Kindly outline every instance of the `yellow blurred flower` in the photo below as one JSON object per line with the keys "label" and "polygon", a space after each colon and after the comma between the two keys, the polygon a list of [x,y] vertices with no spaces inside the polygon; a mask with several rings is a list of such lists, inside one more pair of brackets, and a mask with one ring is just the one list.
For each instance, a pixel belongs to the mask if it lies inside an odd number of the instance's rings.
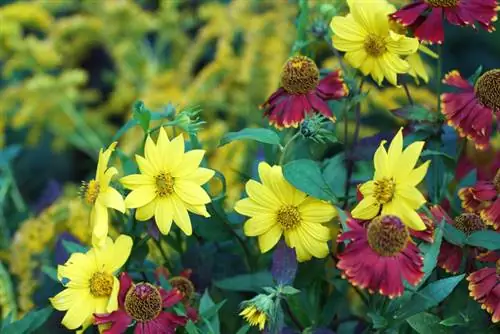
{"label": "yellow blurred flower", "polygon": [[239,315],[243,317],[251,326],[257,326],[261,332],[264,329],[268,317],[267,316],[265,312],[261,311],[254,306],[252,305],[253,306],[248,306],[241,311]]}

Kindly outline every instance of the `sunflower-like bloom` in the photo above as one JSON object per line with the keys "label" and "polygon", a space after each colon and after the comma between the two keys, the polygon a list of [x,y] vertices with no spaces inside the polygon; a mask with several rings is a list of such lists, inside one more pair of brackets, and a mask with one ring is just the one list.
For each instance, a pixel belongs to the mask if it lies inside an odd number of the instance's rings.
{"label": "sunflower-like bloom", "polygon": [[241,311],[239,315],[243,317],[251,326],[256,326],[258,327],[260,331],[264,331],[265,325],[268,319],[268,317],[265,312],[262,311],[252,305],[253,306],[248,306]]}
{"label": "sunflower-like bloom", "polygon": [[494,31],[495,29],[492,23],[497,19],[497,11],[498,9],[497,0],[417,0],[403,7],[390,16],[401,24],[409,27],[413,30],[415,35],[419,40],[431,43],[442,43],[444,39],[443,19],[454,25],[461,26],[474,26],[476,21],[485,29],[490,32]]}
{"label": "sunflower-like bloom", "polygon": [[123,177],[119,180],[125,187],[132,190],[126,197],[125,202],[127,208],[137,208],[135,215],[136,219],[142,221],[150,220],[154,215],[159,231],[163,234],[168,234],[173,221],[187,235],[192,235],[192,226],[188,211],[206,217],[210,216],[206,209],[205,204],[210,203],[211,199],[201,186],[210,180],[214,176],[214,171],[206,168],[199,167],[204,155],[205,150],[194,150],[184,153],[184,140],[181,134],[170,142],[165,130],[161,128],[156,145],[148,135],[145,145],[145,158],[136,154],[136,160],[141,174],[135,174]]}
{"label": "sunflower-like bloom", "polygon": [[482,308],[492,315],[492,322],[497,324],[500,320],[500,254],[497,252],[488,252],[478,257],[477,259],[482,262],[493,264],[495,265],[492,267],[486,267],[474,272],[468,276],[469,286],[470,296],[480,303]]}
{"label": "sunflower-like bloom", "polygon": [[400,57],[407,56],[416,52],[419,44],[417,39],[405,37],[390,30],[389,21],[387,17],[387,6],[378,1],[369,3],[361,0],[349,0],[350,14],[344,17],[337,16],[332,19],[331,26],[334,33],[333,44],[336,49],[346,52],[345,59],[350,65],[361,70],[364,75],[370,75],[380,85],[385,77],[392,85],[397,85],[397,73],[407,73],[410,69],[409,63]]}
{"label": "sunflower-like bloom", "polygon": [[403,277],[412,285],[417,285],[423,277],[423,258],[419,249],[411,239],[409,230],[398,217],[391,215],[377,217],[366,226],[353,219],[347,219],[349,230],[339,235],[338,242],[350,241],[344,250],[338,255],[339,261],[336,266],[342,271],[343,277],[348,279],[351,284],[366,289],[371,293],[377,292],[390,298],[401,296],[404,292]]}
{"label": "sunflower-like bloom", "polygon": [[467,187],[459,190],[459,197],[462,202],[462,207],[469,212],[479,212],[482,218],[486,224],[491,226],[497,230],[500,230],[500,168],[492,181],[479,181],[474,187]]}
{"label": "sunflower-like bloom", "polygon": [[73,253],[66,263],[58,268],[58,278],[66,288],[50,300],[55,309],[61,311],[67,311],[62,321],[63,326],[73,330],[83,325],[82,331],[92,323],[94,313],[109,313],[115,311],[118,307],[117,299],[120,286],[119,282],[115,275],[118,270],[124,265],[130,254],[132,246],[132,239],[125,235],[120,235],[114,243],[108,236],[103,246],[90,249],[87,253]]}
{"label": "sunflower-like bloom", "polygon": [[185,325],[188,319],[187,317],[179,316],[172,312],[163,311],[164,308],[171,308],[182,300],[182,295],[178,290],[174,289],[167,291],[160,287],[157,287],[147,282],[143,282],[135,284],[127,273],[122,273],[120,279],[120,289],[118,297],[118,302],[119,308],[111,313],[107,314],[94,314],[96,324],[111,324],[110,328],[104,331],[104,334],[118,334],[125,333],[128,327],[135,323],[134,334],[143,334],[158,333],[175,334],[176,328]]}
{"label": "sunflower-like bloom", "polygon": [[442,112],[446,118],[449,125],[456,129],[461,137],[466,137],[472,140],[475,144],[477,148],[482,150],[487,149],[489,145],[493,122],[493,114],[497,113],[497,118],[500,110],[500,69],[495,69],[486,72],[478,78],[474,86],[462,77],[458,71],[452,71],[444,76],[443,83],[458,89],[460,92],[455,92],[445,93],[441,95],[442,107]]}
{"label": "sunflower-like bloom", "polygon": [[[472,247],[463,248],[448,242],[447,240],[443,239],[442,241],[438,258],[438,265],[446,271],[446,272],[455,274],[459,272],[461,267],[463,258],[467,255],[467,259],[473,258],[479,254],[479,249]],[[440,206],[432,206],[431,211],[435,221],[440,222],[444,219],[445,223],[450,224],[468,236],[474,232],[484,230],[486,227],[480,216],[474,213],[463,213],[452,219],[449,216]],[[473,263],[466,263],[467,267],[473,266]]]}
{"label": "sunflower-like bloom", "polygon": [[416,187],[425,177],[430,161],[426,162],[417,168],[415,166],[425,143],[421,141],[414,142],[403,151],[403,140],[402,129],[400,129],[392,141],[387,152],[384,146],[386,141],[382,141],[374,156],[375,173],[373,179],[363,184],[359,189],[364,197],[351,213],[354,219],[370,220],[381,213],[387,215],[397,215],[409,227],[418,231],[427,229],[420,215],[415,211],[427,201]]}
{"label": "sunflower-like bloom", "polygon": [[108,232],[108,226],[109,218],[107,208],[112,208],[123,213],[125,210],[125,203],[120,193],[110,185],[111,180],[118,172],[115,167],[108,167],[110,157],[118,142],[114,142],[104,151],[100,149],[97,169],[95,178],[87,182],[83,182],[82,189],[82,196],[88,204],[92,206],[90,218],[92,229],[92,244],[101,246],[105,243]]}
{"label": "sunflower-like bloom", "polygon": [[315,112],[319,113],[335,122],[335,118],[326,101],[331,100],[337,100],[348,95],[348,89],[342,78],[342,74],[340,70],[336,70],[330,73],[320,80],[319,70],[313,60],[304,56],[294,56],[287,60],[283,67],[281,75],[281,85],[279,89],[271,95],[261,107],[265,109],[264,115],[268,116],[270,124],[278,128],[298,127],[298,126],[308,114]]}
{"label": "sunflower-like bloom", "polygon": [[327,242],[330,238],[329,229],[322,224],[330,221],[337,213],[334,207],[328,203],[308,196],[288,183],[283,176],[281,166],[269,166],[266,162],[261,162],[258,167],[261,183],[253,180],[248,181],[246,185],[246,191],[249,197],[238,201],[235,206],[235,210],[240,214],[251,217],[244,225],[244,233],[248,236],[257,236],[261,252],[267,252],[277,244],[283,233],[288,247],[295,248],[298,261],[306,261],[312,257],[323,258],[327,256],[329,251]]}

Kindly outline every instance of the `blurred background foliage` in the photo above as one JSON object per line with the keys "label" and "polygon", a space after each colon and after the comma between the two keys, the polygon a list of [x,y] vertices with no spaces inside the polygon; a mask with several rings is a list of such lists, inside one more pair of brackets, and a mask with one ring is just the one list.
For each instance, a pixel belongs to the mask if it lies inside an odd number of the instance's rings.
{"label": "blurred background foliage", "polygon": [[[303,1],[285,0],[105,0],[63,0],[0,1],[0,261],[0,315],[4,317],[10,312],[20,316],[37,305],[45,305],[54,288],[44,265],[54,262],[61,263],[65,257],[59,236],[63,233],[84,244],[89,242],[87,230],[88,211],[77,197],[76,184],[93,174],[99,149],[111,142],[119,128],[131,118],[133,102],[140,99],[153,111],[162,112],[173,106],[178,110],[190,106],[201,106],[201,119],[206,122],[198,137],[208,152],[208,165],[224,174],[227,184],[226,210],[230,211],[243,190],[243,184],[255,171],[256,156],[270,155],[262,147],[239,141],[217,149],[220,138],[229,131],[265,124],[259,105],[278,87],[282,65],[289,56],[305,47],[320,67],[330,70],[339,66],[327,41],[330,17],[347,11],[344,0],[309,1],[307,17],[300,16],[299,8]],[[481,34],[473,30],[447,26],[444,50],[444,72],[457,68],[466,76],[471,75],[480,63],[487,69],[499,67],[500,51],[500,32]],[[373,84],[367,84],[369,95],[362,103],[362,138],[391,129],[403,121],[390,112],[408,103],[403,88],[393,87],[380,88]],[[185,265],[192,267],[200,288],[206,287],[214,274],[224,278],[223,270],[233,263],[235,270],[241,266],[237,257],[226,254],[224,269],[215,261],[193,260],[193,253],[206,252],[206,256],[224,252],[224,244],[208,250],[203,244],[183,244]],[[436,110],[436,61],[426,56],[431,82],[424,87],[411,83],[409,87],[416,102]],[[143,133],[138,127],[127,132],[119,141],[124,154],[133,152],[141,145]],[[239,299],[232,300],[229,291],[228,304],[222,309],[234,316],[223,323],[229,333],[239,326],[233,311]],[[332,156],[340,149],[320,146],[308,155]],[[479,161],[491,160],[496,153],[478,155],[472,147],[468,147],[469,156]],[[305,265],[309,274],[323,270],[322,262],[312,261]],[[299,272],[297,289],[314,283]],[[352,300],[348,307],[355,310],[359,303],[353,290],[345,289]],[[320,290],[327,282],[315,282],[311,289]],[[215,194],[219,192],[220,185],[216,180],[210,190]],[[152,260],[158,252],[154,245],[149,245]],[[337,129],[338,138],[344,138],[343,127]],[[299,30],[305,36],[296,36],[299,25],[307,27]],[[304,324],[312,321],[306,315],[302,315]],[[339,305],[332,312],[346,312]],[[390,1],[399,6],[408,1]],[[494,143],[496,151],[500,146],[498,138]],[[337,113],[342,108],[332,105]],[[54,253],[62,257],[54,260]]]}

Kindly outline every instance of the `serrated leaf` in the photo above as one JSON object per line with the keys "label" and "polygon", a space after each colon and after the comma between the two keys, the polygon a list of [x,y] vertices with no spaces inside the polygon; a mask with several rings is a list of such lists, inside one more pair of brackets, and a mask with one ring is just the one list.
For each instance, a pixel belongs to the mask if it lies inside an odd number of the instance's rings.
{"label": "serrated leaf", "polygon": [[293,186],[309,195],[319,199],[336,201],[336,198],[323,177],[322,173],[318,164],[312,160],[304,159],[296,160],[287,163],[284,167],[284,173],[285,179],[293,185]]}
{"label": "serrated leaf", "polygon": [[263,143],[276,145],[280,145],[280,139],[277,133],[270,129],[260,128],[246,128],[236,132],[230,132],[224,135],[220,141],[219,147],[223,146],[233,141],[238,140],[251,140]]}
{"label": "serrated leaf", "polygon": [[465,243],[472,246],[485,248],[491,251],[500,249],[500,233],[495,231],[484,230],[482,231],[478,231],[473,233],[466,238]]}
{"label": "serrated leaf", "polygon": [[429,284],[421,290],[414,293],[411,299],[399,310],[394,315],[394,319],[406,319],[416,314],[417,314],[437,305],[445,299],[465,277],[465,273],[461,275],[442,279]]}
{"label": "serrated leaf", "polygon": [[260,272],[252,274],[247,274],[239,275],[214,282],[215,286],[221,289],[236,291],[248,291],[259,292],[264,286],[273,286],[273,279],[271,273],[267,272]]}

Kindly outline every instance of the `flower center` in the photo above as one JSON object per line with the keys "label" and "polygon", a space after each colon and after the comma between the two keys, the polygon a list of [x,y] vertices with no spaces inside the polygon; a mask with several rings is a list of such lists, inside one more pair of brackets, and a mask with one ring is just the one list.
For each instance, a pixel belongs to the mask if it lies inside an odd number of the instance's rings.
{"label": "flower center", "polygon": [[161,197],[166,197],[170,195],[174,192],[174,179],[171,175],[170,173],[165,173],[163,172],[161,173],[155,177],[157,195]]}
{"label": "flower center", "polygon": [[364,47],[366,52],[373,57],[378,57],[380,56],[386,52],[386,45],[385,40],[384,38],[374,34],[369,34],[366,38],[364,42]]}
{"label": "flower center", "polygon": [[454,226],[459,230],[463,232],[467,235],[469,235],[474,232],[482,230],[486,227],[485,226],[481,218],[477,215],[473,213],[463,213],[454,218]]}
{"label": "flower center", "polygon": [[493,180],[493,183],[498,194],[499,193],[500,195],[500,169],[498,169],[495,176]]}
{"label": "flower center", "polygon": [[374,191],[373,195],[377,201],[381,204],[385,204],[391,201],[393,197],[395,189],[395,183],[393,179],[391,178],[384,177],[384,178],[374,181]]}
{"label": "flower center", "polygon": [[477,97],[482,104],[496,112],[500,111],[500,69],[494,69],[484,73],[475,83],[475,92]]}
{"label": "flower center", "polygon": [[173,288],[175,288],[182,294],[183,298],[183,302],[188,302],[192,300],[194,296],[195,290],[195,288],[193,284],[188,278],[181,276],[175,276],[170,279],[169,282]]}
{"label": "flower center", "polygon": [[137,321],[146,322],[155,319],[159,315],[163,308],[161,295],[158,289],[149,283],[140,283],[132,286],[128,291],[125,297],[125,303],[124,301],[125,310],[129,315]]}
{"label": "flower center", "polygon": [[89,282],[91,294],[96,297],[103,297],[110,296],[112,291],[113,285],[114,280],[112,275],[107,273],[97,272],[92,275]]}
{"label": "flower center", "polygon": [[288,230],[292,229],[296,227],[300,224],[301,220],[301,217],[297,207],[289,205],[288,206],[284,206],[278,211],[277,216],[277,222],[281,225],[284,230]]}
{"label": "flower center", "polygon": [[88,204],[93,205],[95,202],[99,194],[100,188],[99,182],[93,179],[88,182],[82,181],[82,185],[80,189],[81,196]]}
{"label": "flower center", "polygon": [[440,7],[444,8],[451,7],[456,7],[459,1],[460,0],[426,0],[424,1],[433,7]]}
{"label": "flower center", "polygon": [[290,94],[304,94],[316,88],[319,82],[319,71],[314,61],[308,57],[302,56],[295,56],[290,58],[289,58],[282,68],[281,77],[281,86]]}
{"label": "flower center", "polygon": [[368,235],[368,242],[371,248],[377,253],[382,256],[387,257],[393,256],[399,254],[407,245],[409,238],[409,233],[407,228],[397,216],[389,215],[377,217],[370,222],[368,226],[367,237]]}

